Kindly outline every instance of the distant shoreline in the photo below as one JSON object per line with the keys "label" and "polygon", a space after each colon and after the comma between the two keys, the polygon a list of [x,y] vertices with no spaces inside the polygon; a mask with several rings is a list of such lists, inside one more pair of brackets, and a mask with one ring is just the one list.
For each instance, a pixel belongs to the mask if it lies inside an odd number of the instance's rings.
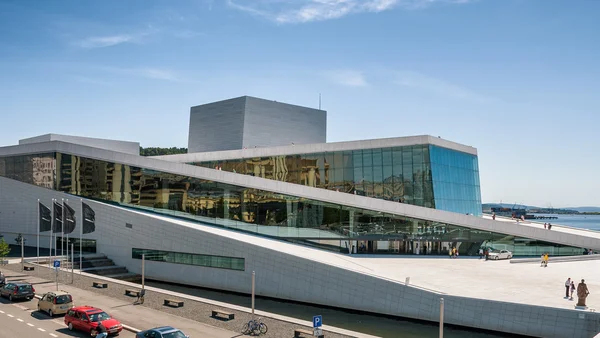
{"label": "distant shoreline", "polygon": [[556,212],[551,212],[535,211],[531,211],[528,213],[535,214],[547,214],[566,215],[600,215],[600,212]]}

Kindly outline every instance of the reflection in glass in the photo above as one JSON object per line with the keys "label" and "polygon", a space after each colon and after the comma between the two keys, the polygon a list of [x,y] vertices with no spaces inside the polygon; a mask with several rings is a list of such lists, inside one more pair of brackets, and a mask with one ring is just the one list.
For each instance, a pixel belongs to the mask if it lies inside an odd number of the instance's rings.
{"label": "reflection in glass", "polygon": [[[364,252],[410,254],[447,254],[448,248],[456,247],[462,255],[475,255],[481,245],[514,251],[515,255],[538,255],[541,250],[556,255],[580,253],[581,249],[565,247],[437,222],[426,221],[404,216],[388,214],[239,186],[60,153],[0,158],[0,173],[4,176],[27,183],[39,185],[75,195],[137,209],[158,213],[215,226],[298,242],[331,250],[347,252],[352,245],[364,246]],[[402,158],[402,165],[396,165],[392,150],[392,166],[379,166],[384,176],[381,181],[352,178],[344,181],[344,189],[349,186],[349,192],[431,207],[446,209],[478,210],[471,208],[474,202],[480,203],[479,186],[461,179],[478,172],[471,158],[462,154],[456,155],[431,147],[431,163],[413,163],[415,150],[410,148],[410,157]],[[319,157],[304,155],[289,158],[277,157],[245,160],[243,164],[234,162],[220,163],[215,165],[249,171],[255,174],[284,178],[288,167],[297,169],[299,177],[307,183],[320,184],[323,178],[320,173],[332,170],[325,162],[326,157],[320,153]],[[191,262],[198,265],[207,264],[206,259],[183,253],[165,255],[170,262]],[[361,173],[366,167],[354,168],[343,173]],[[227,266],[221,258],[214,258],[214,265]],[[403,167],[410,161],[410,172]]]}

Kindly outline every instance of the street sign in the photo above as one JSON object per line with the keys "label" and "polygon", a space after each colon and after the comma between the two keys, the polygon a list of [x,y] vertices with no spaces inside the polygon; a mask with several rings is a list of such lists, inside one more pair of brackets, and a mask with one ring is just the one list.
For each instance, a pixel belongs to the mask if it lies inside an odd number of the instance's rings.
{"label": "street sign", "polygon": [[60,266],[60,260],[54,260],[53,265],[54,268],[59,268]]}
{"label": "street sign", "polygon": [[313,317],[313,328],[317,328],[322,326],[322,315],[318,315]]}

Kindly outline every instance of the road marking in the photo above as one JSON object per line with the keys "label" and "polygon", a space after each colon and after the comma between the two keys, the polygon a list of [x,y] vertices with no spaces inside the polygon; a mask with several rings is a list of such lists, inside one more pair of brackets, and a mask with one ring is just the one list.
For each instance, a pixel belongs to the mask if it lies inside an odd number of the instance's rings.
{"label": "road marking", "polygon": [[34,327],[34,324],[28,323],[27,324],[28,326],[33,327]]}
{"label": "road marking", "polygon": [[24,322],[24,320],[19,318],[16,319],[20,322]]}
{"label": "road marking", "polygon": [[9,314],[6,315],[12,318],[15,317],[13,315]]}
{"label": "road marking", "polygon": [[51,333],[50,332],[50,336],[54,337],[58,337],[58,335]]}
{"label": "road marking", "polygon": [[0,310],[0,313],[4,314],[5,312]]}
{"label": "road marking", "polygon": [[18,304],[11,304],[14,306],[23,310],[30,310],[26,307]]}
{"label": "road marking", "polygon": [[36,328],[40,331],[44,332],[47,330],[40,328]]}

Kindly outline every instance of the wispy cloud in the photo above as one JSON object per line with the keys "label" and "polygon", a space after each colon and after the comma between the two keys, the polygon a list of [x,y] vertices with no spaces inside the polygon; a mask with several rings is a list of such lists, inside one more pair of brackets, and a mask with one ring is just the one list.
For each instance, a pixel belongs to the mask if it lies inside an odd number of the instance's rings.
{"label": "wispy cloud", "polygon": [[292,23],[302,23],[314,21],[320,21],[340,18],[350,14],[365,12],[377,13],[397,7],[402,7],[408,9],[420,9],[428,7],[436,3],[457,4],[465,4],[477,0],[255,0],[245,1],[243,5],[241,0],[227,0],[227,4],[231,8],[257,16],[263,17],[281,24]]}
{"label": "wispy cloud", "polygon": [[407,71],[396,72],[394,83],[406,87],[414,88],[429,92],[439,96],[454,99],[463,100],[480,103],[492,102],[497,101],[497,99],[479,94],[471,90],[443,80],[416,72]]}
{"label": "wispy cloud", "polygon": [[115,36],[92,37],[88,37],[81,40],[76,41],[74,44],[82,48],[87,49],[99,48],[108,47],[120,44],[129,42],[132,40],[132,36],[128,35],[113,35]]}
{"label": "wispy cloud", "polygon": [[141,32],[126,34],[119,34],[103,36],[91,36],[76,40],[72,44],[80,48],[87,49],[91,49],[109,47],[127,43],[131,43],[140,44],[146,42],[148,37],[159,32],[160,31],[149,26],[149,28]]}
{"label": "wispy cloud", "polygon": [[337,70],[335,71],[329,71],[325,73],[325,76],[331,81],[337,84],[346,86],[355,87],[363,87],[368,85],[363,73],[358,71],[350,70]]}
{"label": "wispy cloud", "polygon": [[183,80],[179,76],[172,71],[164,69],[150,68],[141,68],[139,69],[130,69],[129,72],[137,75],[151,79],[161,80],[173,82],[180,82]]}

